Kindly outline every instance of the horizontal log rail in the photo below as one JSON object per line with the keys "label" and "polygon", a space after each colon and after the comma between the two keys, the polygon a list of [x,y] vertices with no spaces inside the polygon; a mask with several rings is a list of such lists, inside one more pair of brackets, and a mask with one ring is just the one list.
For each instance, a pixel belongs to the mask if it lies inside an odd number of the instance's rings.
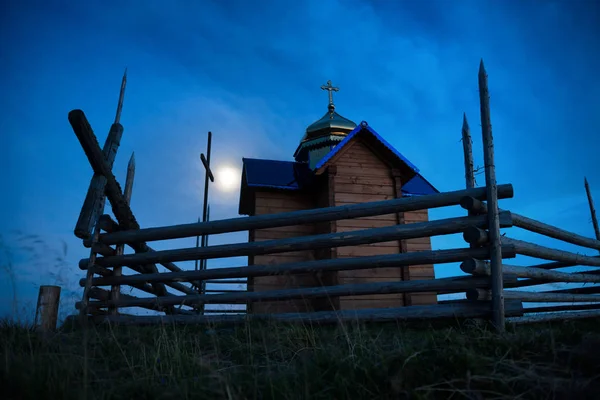
{"label": "horizontal log rail", "polygon": [[[463,197],[468,196],[479,199],[486,199],[486,188],[474,188],[465,190],[413,197],[406,197],[382,201],[298,211],[204,222],[162,227],[140,229],[101,234],[99,241],[106,244],[115,244],[164,240],[234,232],[287,226],[365,217],[458,205]],[[513,188],[511,184],[498,185],[498,199],[513,198]]]}
{"label": "horizontal log rail", "polygon": [[[545,292],[515,291],[509,290],[505,290],[503,293],[504,298],[510,300],[518,300],[528,302],[600,302],[600,296],[584,294],[557,293]],[[489,290],[478,288],[472,288],[467,290],[466,295],[468,300],[473,301],[477,301],[482,300],[486,301],[490,299],[491,294]]]}
{"label": "horizontal log rail", "polygon": [[[512,212],[513,222],[514,226],[549,237],[584,247],[600,250],[600,241],[577,234],[518,214]],[[482,214],[487,213],[487,205],[478,199],[471,197],[466,197],[460,200],[460,206],[472,212]]]}
{"label": "horizontal log rail", "polygon": [[[437,305],[418,305],[407,307],[380,309],[371,309],[311,312],[307,313],[263,314],[228,315],[210,315],[180,316],[176,315],[156,316],[138,316],[132,317],[108,315],[91,317],[92,321],[98,323],[112,323],[124,325],[188,324],[210,323],[229,324],[242,324],[252,321],[273,321],[287,323],[335,324],[349,322],[386,322],[420,320],[428,320],[466,318],[484,318],[489,317],[491,305],[488,301],[478,303],[468,303]],[[523,316],[521,303],[506,302],[505,312],[507,316]]]}
{"label": "horizontal log rail", "polygon": [[596,318],[600,317],[600,310],[589,310],[587,311],[577,311],[553,313],[533,315],[528,315],[521,317],[517,317],[507,318],[507,323],[518,325],[516,324],[534,323],[558,321],[562,321],[571,320],[591,318]]}
{"label": "horizontal log rail", "polygon": [[[450,234],[462,232],[467,226],[487,226],[487,216],[481,216],[458,217],[425,222],[396,225],[387,227],[366,229],[348,232],[344,232],[253,242],[190,248],[184,249],[159,251],[150,253],[131,254],[118,256],[97,258],[96,265],[107,267],[125,266],[150,264],[167,261],[187,261],[191,260],[243,256],[252,256],[296,251],[324,249],[359,245],[390,241]],[[499,216],[501,226],[511,226],[511,217],[509,212],[503,212]],[[89,264],[89,259],[82,259],[79,264],[80,269],[86,269]]]}
{"label": "horizontal log rail", "polygon": [[[300,299],[309,299],[348,296],[426,292],[435,292],[443,290],[466,290],[473,287],[484,288],[489,287],[490,283],[488,277],[453,277],[449,278],[407,281],[351,284],[293,289],[273,290],[254,292],[245,292],[204,295],[172,296],[168,297],[125,299],[110,299],[98,301],[91,301],[87,304],[89,309],[111,306],[128,307],[183,305],[217,304],[222,303],[232,304],[236,302],[242,304],[253,302],[276,301]],[[81,307],[81,302],[77,302],[75,308]]]}
{"label": "horizontal log rail", "polygon": [[546,293],[569,294],[600,294],[600,285],[593,285],[591,286],[587,286],[574,288],[560,289],[545,291]]}
{"label": "horizontal log rail", "polygon": [[[531,278],[555,282],[582,283],[600,283],[600,275],[580,273],[574,274],[529,267],[515,266],[503,264],[503,273],[509,274],[513,274],[520,278]],[[484,276],[491,276],[491,267],[489,262],[481,260],[470,259],[463,262],[460,267],[463,272],[475,275]]]}
{"label": "horizontal log rail", "polygon": [[510,238],[503,236],[501,239],[503,244],[513,245],[517,253],[523,255],[538,258],[552,260],[556,261],[571,262],[577,265],[594,266],[600,266],[600,258],[596,257],[581,255],[565,251],[553,249],[527,242]]}
{"label": "horizontal log rail", "polygon": [[[117,222],[112,219],[109,215],[103,214],[98,221],[99,227],[106,232],[111,233],[119,230],[119,226]],[[103,256],[113,256],[117,255],[115,249],[105,244],[97,242],[93,244],[95,251]],[[135,242],[126,244],[133,249],[137,253],[152,252],[156,251],[145,243]],[[162,262],[161,265],[171,272],[179,272],[183,270],[172,262]],[[187,294],[197,293],[196,290],[186,287],[185,289],[179,288],[177,290],[182,291]],[[202,286],[201,282],[191,282],[197,287]],[[92,246],[91,240],[88,247]],[[146,273],[149,271],[144,271],[141,273]],[[148,270],[148,266],[144,269]]]}
{"label": "horizontal log rail", "polygon": [[593,310],[600,309],[600,303],[594,303],[592,304],[577,304],[565,305],[551,306],[529,307],[524,307],[523,311],[525,314],[534,313],[557,312],[566,311],[570,311]]}
{"label": "horizontal log rail", "polygon": [[205,280],[204,283],[209,284],[227,284],[244,285],[248,283],[248,281],[244,279],[242,280]]}
{"label": "horizontal log rail", "polygon": [[[348,258],[341,258],[266,265],[257,265],[242,267],[229,267],[204,270],[136,275],[109,276],[92,279],[92,286],[103,286],[119,284],[135,284],[150,282],[177,282],[185,282],[194,280],[222,279],[280,275],[302,273],[309,273],[357,270],[377,268],[398,267],[410,265],[416,265],[437,264],[459,262],[467,258],[486,258],[489,254],[489,250],[485,248],[460,248],[456,249],[437,250]],[[514,258],[516,254],[512,246],[503,246],[503,258]],[[81,279],[80,285],[85,285],[85,279]]]}
{"label": "horizontal log rail", "polygon": [[[106,301],[110,300],[110,291],[100,288],[94,287],[90,288],[89,295],[90,299],[95,299],[95,301]],[[154,311],[165,312],[168,308],[154,304],[147,305],[139,306],[141,308],[152,310]],[[195,315],[194,311],[182,309],[173,308],[170,312],[178,314],[191,315]],[[133,296],[121,293],[120,299],[131,301],[139,299],[138,297]],[[98,308],[88,307],[88,310],[94,313],[98,310]],[[80,308],[81,306],[81,302],[78,302]]]}

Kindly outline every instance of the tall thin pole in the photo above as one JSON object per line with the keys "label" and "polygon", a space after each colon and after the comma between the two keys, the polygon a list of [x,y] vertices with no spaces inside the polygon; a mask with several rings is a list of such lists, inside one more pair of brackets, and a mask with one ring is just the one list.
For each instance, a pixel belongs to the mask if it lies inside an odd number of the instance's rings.
{"label": "tall thin pole", "polygon": [[[208,201],[209,181],[214,183],[214,177],[212,171],[210,167],[211,149],[212,141],[212,132],[208,131],[207,148],[207,153],[206,158],[202,152],[200,156],[203,165],[205,169],[205,180],[202,218],[202,222],[206,222],[208,219]],[[207,242],[207,235],[202,235],[201,242],[199,236],[196,237],[196,247],[202,246],[203,248]],[[195,270],[199,270],[198,269],[200,265],[201,270],[206,268],[206,260],[201,260],[200,264],[196,259],[195,266]],[[205,286],[204,284],[198,289],[202,291]]]}
{"label": "tall thin pole", "polygon": [[501,333],[505,331],[505,318],[503,289],[502,256],[498,206],[497,187],[494,157],[494,148],[490,112],[488,82],[483,60],[481,60],[478,77],[480,101],[480,107],[484,156],[488,215],[488,224],[490,244],[491,281],[492,303],[492,321],[497,331]]}
{"label": "tall thin pole", "polygon": [[584,178],[584,183],[587,196],[592,220],[593,226],[595,233],[596,239],[600,241],[600,229],[598,223],[596,212],[589,185],[587,178]]}

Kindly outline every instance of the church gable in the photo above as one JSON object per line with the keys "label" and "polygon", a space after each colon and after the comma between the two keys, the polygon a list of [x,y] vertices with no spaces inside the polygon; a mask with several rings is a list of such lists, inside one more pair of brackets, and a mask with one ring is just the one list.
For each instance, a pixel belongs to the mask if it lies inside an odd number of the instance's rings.
{"label": "church gable", "polygon": [[382,171],[389,176],[389,170],[393,169],[401,176],[402,186],[402,194],[409,196],[439,193],[419,172],[418,168],[386,141],[363,121],[342,141],[320,160],[314,169],[315,175],[321,175],[332,165],[337,164],[341,158],[349,158],[352,163],[352,152],[359,152],[354,155],[354,166],[349,168],[358,168],[359,159],[373,167],[377,164]]}

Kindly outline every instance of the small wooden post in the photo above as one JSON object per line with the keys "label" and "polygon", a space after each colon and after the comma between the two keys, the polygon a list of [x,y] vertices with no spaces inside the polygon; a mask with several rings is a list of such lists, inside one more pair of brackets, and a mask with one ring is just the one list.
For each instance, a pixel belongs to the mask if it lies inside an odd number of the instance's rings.
{"label": "small wooden post", "polygon": [[596,212],[589,185],[587,178],[584,178],[584,183],[587,196],[593,225],[595,233],[596,239],[600,241],[600,229],[598,223]]}
{"label": "small wooden post", "polygon": [[[134,179],[135,173],[135,159],[133,152],[128,163],[126,179],[124,191],[124,197],[127,204],[130,204],[132,193]],[[120,294],[120,285],[113,285],[111,288],[111,299],[118,301]],[[119,244],[116,248],[116,255],[124,255],[124,250],[125,244]],[[115,267],[114,269],[113,276],[117,276],[117,277],[122,275],[122,267]],[[109,310],[111,315],[118,315],[118,307],[110,307]]]}
{"label": "small wooden post", "polygon": [[57,325],[59,305],[61,289],[59,286],[40,286],[36,310],[35,321],[35,325],[37,330],[43,333],[54,331]]}
{"label": "small wooden post", "polygon": [[490,247],[491,282],[492,304],[492,321],[499,333],[505,332],[505,317],[502,274],[502,259],[501,242],[498,205],[498,198],[496,177],[494,159],[494,148],[490,112],[488,82],[483,60],[481,60],[478,77],[480,102],[480,107],[484,156],[487,200],[488,212],[488,223]]}

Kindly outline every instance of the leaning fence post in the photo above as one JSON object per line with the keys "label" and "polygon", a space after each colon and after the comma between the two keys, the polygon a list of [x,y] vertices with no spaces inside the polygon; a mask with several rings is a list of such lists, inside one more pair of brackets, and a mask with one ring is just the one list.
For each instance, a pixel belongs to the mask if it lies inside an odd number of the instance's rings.
{"label": "leaning fence post", "polygon": [[498,204],[498,198],[496,177],[494,159],[494,148],[490,112],[488,82],[483,60],[481,60],[478,77],[480,102],[480,108],[484,156],[488,217],[489,241],[491,273],[492,317],[492,321],[498,332],[504,332],[505,328],[505,320],[502,273],[502,259]]}
{"label": "leaning fence post", "polygon": [[44,333],[54,331],[57,325],[59,305],[61,289],[59,286],[40,286],[34,322],[34,324],[37,330]]}
{"label": "leaning fence post", "polygon": [[587,178],[584,178],[584,183],[588,201],[591,216],[594,230],[596,239],[600,241],[600,229],[598,223],[596,212],[589,185]]}
{"label": "leaning fence post", "polygon": [[[130,204],[132,193],[134,179],[135,173],[135,159],[133,152],[128,163],[127,172],[124,191],[124,198],[127,204]],[[120,285],[112,285],[111,288],[111,299],[117,301],[120,296]],[[125,243],[117,245],[115,255],[123,255],[124,253]],[[114,267],[113,276],[117,277],[122,275],[122,267]],[[118,307],[114,306],[109,308],[110,314],[114,315],[118,315]]]}

